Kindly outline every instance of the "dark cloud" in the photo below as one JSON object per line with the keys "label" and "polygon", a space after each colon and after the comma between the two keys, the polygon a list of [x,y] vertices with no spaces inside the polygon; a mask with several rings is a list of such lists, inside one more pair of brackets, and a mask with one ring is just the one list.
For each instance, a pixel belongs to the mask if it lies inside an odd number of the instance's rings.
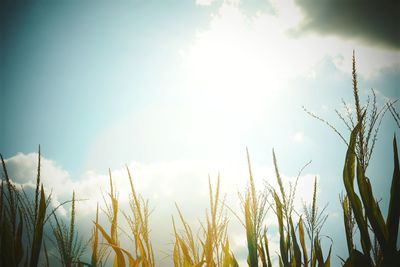
{"label": "dark cloud", "polygon": [[302,10],[306,16],[299,29],[300,32],[314,31],[322,34],[331,35],[336,35],[353,39],[359,39],[371,44],[382,45],[394,49],[400,49],[400,1],[396,0],[385,0],[381,1],[377,0],[324,0],[320,1],[308,0],[296,0],[297,4]]}

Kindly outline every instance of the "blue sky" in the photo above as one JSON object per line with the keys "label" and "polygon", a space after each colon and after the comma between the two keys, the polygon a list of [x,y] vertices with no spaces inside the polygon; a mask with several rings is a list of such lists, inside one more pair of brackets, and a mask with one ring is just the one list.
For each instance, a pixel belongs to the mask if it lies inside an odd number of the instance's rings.
{"label": "blue sky", "polygon": [[4,60],[1,65],[4,87],[2,101],[8,116],[6,132],[2,131],[2,140],[7,140],[2,148],[4,155],[11,155],[17,151],[34,151],[38,143],[43,144],[49,156],[61,161],[66,167],[75,171],[79,170],[91,140],[97,133],[128,113],[141,108],[150,102],[163,97],[164,82],[177,73],[171,72],[171,66],[178,65],[176,55],[181,41],[190,41],[190,30],[205,21],[204,10],[194,8],[195,4],[188,1],[185,5],[177,2],[173,5],[160,3],[146,4],[138,2],[114,4],[103,2],[95,4],[89,1],[78,3],[68,3],[61,1],[55,3],[46,3],[27,4],[19,19],[12,19],[4,45]]}
{"label": "blue sky", "polygon": [[[341,98],[352,104],[351,61],[352,49],[356,50],[360,95],[365,100],[372,87],[376,92],[379,105],[399,97],[400,58],[399,43],[389,33],[378,40],[372,30],[351,35],[351,25],[345,30],[333,23],[328,27],[314,22],[319,18],[305,1],[203,1],[39,1],[5,5],[7,13],[2,19],[0,75],[0,103],[2,110],[2,129],[0,133],[0,151],[14,168],[15,179],[27,182],[23,175],[34,177],[34,153],[40,143],[46,163],[49,179],[58,201],[68,197],[68,190],[100,186],[109,167],[122,177],[124,164],[134,167],[141,176],[139,183],[144,193],[160,211],[154,214],[155,241],[162,251],[168,240],[168,233],[161,233],[157,220],[174,213],[174,201],[182,203],[182,210],[205,206],[207,173],[214,177],[219,170],[227,193],[233,195],[246,183],[245,147],[249,148],[260,184],[265,179],[273,179],[271,150],[275,147],[282,172],[290,180],[305,163],[312,160],[311,166],[306,169],[301,195],[306,198],[314,175],[319,177],[322,204],[328,202],[329,217],[324,232],[334,237],[343,232],[338,196],[342,190],[341,173],[346,147],[332,131],[303,111],[303,106],[329,120],[348,135],[333,110],[341,110]],[[392,170],[390,158],[392,136],[400,132],[388,113],[383,122],[369,174],[379,196],[386,197]],[[238,240],[232,247],[244,255],[239,228],[234,226],[233,231]],[[335,254],[345,253],[338,240],[334,244]],[[197,213],[188,211],[188,218],[202,217],[203,213]],[[87,204],[87,213],[88,219],[93,212]],[[95,203],[99,195],[93,194],[91,203]],[[189,193],[196,188],[197,193]]]}

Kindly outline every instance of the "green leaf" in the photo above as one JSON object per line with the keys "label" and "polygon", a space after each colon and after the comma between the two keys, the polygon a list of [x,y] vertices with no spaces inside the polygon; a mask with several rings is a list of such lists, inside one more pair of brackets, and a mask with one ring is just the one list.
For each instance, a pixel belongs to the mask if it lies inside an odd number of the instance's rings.
{"label": "green leaf", "polygon": [[346,239],[348,250],[349,256],[354,247],[353,241],[353,237],[351,221],[349,220],[352,220],[351,215],[351,207],[349,201],[348,196],[345,196],[341,201],[343,212],[344,223],[345,229]]}
{"label": "green leaf", "polygon": [[304,267],[308,267],[308,259],[307,248],[305,243],[304,232],[303,222],[302,217],[300,217],[299,222],[299,233],[301,246],[303,251],[303,255]]}
{"label": "green leaf", "polygon": [[15,260],[17,265],[19,264],[22,259],[24,254],[23,247],[22,237],[23,229],[23,223],[22,212],[20,208],[19,210],[19,221],[16,234],[14,246],[15,246]]}
{"label": "green leaf", "polygon": [[393,143],[393,148],[394,168],[392,181],[391,188],[389,205],[387,221],[387,225],[389,237],[389,244],[392,249],[396,249],[399,225],[400,211],[400,173],[398,153],[397,146],[396,138],[394,136]]}
{"label": "green leaf", "polygon": [[[98,233],[98,229],[95,225],[93,230],[92,239],[92,250],[91,261],[91,265],[95,267],[96,266],[98,265],[98,238],[99,240]],[[98,218],[98,205],[97,203],[95,224],[98,224],[99,223]]]}
{"label": "green leaf", "polygon": [[35,267],[39,264],[38,263],[41,247],[43,236],[43,232],[44,222],[46,211],[46,201],[44,192],[43,185],[41,185],[40,198],[38,210],[38,214],[35,226],[33,240],[31,254],[30,263],[30,267]]}
{"label": "green leaf", "polygon": [[257,267],[258,265],[257,244],[257,238],[254,223],[252,220],[251,211],[251,207],[252,203],[251,202],[250,194],[249,191],[246,195],[245,206],[244,205],[245,215],[245,222],[246,232],[248,251],[249,253],[248,258],[248,262],[251,267]]}
{"label": "green leaf", "polygon": [[368,178],[365,175],[365,173],[361,165],[358,162],[357,167],[357,180],[360,193],[366,215],[376,237],[384,254],[388,253],[387,252],[387,234],[388,236],[386,225],[382,214],[378,204],[373,195],[372,188]]}
{"label": "green leaf", "polygon": [[3,218],[2,223],[0,226],[1,245],[0,256],[0,265],[3,266],[16,266],[15,261],[13,246],[14,240],[12,234],[12,228],[10,223],[7,217]]}
{"label": "green leaf", "polygon": [[371,248],[371,243],[370,238],[368,232],[367,224],[364,217],[363,211],[363,207],[359,198],[355,192],[354,187],[355,169],[355,165],[356,155],[354,151],[356,142],[357,136],[360,130],[361,125],[362,124],[358,123],[351,133],[350,140],[346,156],[343,173],[343,180],[345,187],[347,195],[351,204],[358,227],[360,231],[361,244],[364,252],[367,255],[369,255]]}
{"label": "green leaf", "polygon": [[366,256],[359,251],[355,249],[354,249],[350,255],[350,257],[346,260],[344,265],[342,266],[345,267],[357,267],[361,266],[366,267],[372,267],[369,257]]}
{"label": "green leaf", "polygon": [[290,225],[292,241],[293,245],[294,259],[295,261],[293,265],[292,263],[292,266],[299,267],[301,267],[301,253],[300,248],[297,241],[294,228],[293,225],[292,218],[290,218]]}
{"label": "green leaf", "polygon": [[288,255],[288,251],[287,244],[285,238],[283,220],[282,204],[275,190],[274,192],[274,198],[276,206],[276,213],[278,220],[279,231],[280,239],[280,245],[281,259],[284,267],[289,266]]}
{"label": "green leaf", "polygon": [[222,267],[238,267],[238,264],[235,258],[231,252],[229,248],[229,243],[227,239],[224,246],[223,244],[223,258]]}
{"label": "green leaf", "polygon": [[318,266],[323,266],[324,263],[322,251],[320,244],[320,240],[318,236],[317,236],[314,241],[315,256],[318,263]]}
{"label": "green leaf", "polygon": [[330,263],[331,253],[332,245],[331,245],[329,250],[328,255],[323,265],[325,267],[330,267]]}
{"label": "green leaf", "polygon": [[269,244],[266,232],[265,230],[264,235],[264,240],[266,253],[267,259],[268,267],[272,267],[271,258],[270,260]]}
{"label": "green leaf", "polygon": [[113,249],[116,255],[115,254],[114,262],[113,266],[124,267],[125,267],[125,259],[123,254],[123,250],[116,244],[114,242],[113,238],[107,234],[107,233],[101,225],[97,223],[95,223],[96,226],[100,231],[104,238],[107,242]]}
{"label": "green leaf", "polygon": [[264,250],[262,242],[258,245],[258,253],[261,260],[261,263],[263,267],[268,267],[266,260],[266,256]]}

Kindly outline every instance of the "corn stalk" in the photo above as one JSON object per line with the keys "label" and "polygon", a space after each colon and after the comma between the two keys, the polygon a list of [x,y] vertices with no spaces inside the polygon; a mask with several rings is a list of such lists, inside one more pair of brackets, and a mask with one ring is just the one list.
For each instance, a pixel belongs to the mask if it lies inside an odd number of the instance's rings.
{"label": "corn stalk", "polygon": [[[400,251],[398,251],[396,246],[397,242],[400,211],[400,174],[396,138],[393,139],[394,163],[394,168],[390,195],[388,216],[385,221],[378,203],[374,197],[369,179],[365,176],[365,171],[354,151],[356,142],[361,127],[360,122],[351,133],[349,145],[346,156],[343,173],[343,179],[348,199],[354,212],[355,220],[360,231],[360,236],[363,253],[349,246],[350,255],[346,262],[345,266],[355,266],[356,262],[365,262],[369,266],[390,266],[395,262],[399,262],[400,258]],[[372,232],[376,238],[379,246],[379,252],[375,261],[371,254],[371,241],[368,226],[370,226]],[[354,183],[355,177],[357,177],[357,184],[360,194],[360,196],[355,192]],[[351,238],[346,230],[347,239]]]}

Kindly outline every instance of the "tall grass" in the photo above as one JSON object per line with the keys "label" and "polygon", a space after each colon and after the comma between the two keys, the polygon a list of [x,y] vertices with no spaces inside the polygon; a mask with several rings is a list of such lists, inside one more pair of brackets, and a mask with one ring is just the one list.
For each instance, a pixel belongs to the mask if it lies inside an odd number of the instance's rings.
{"label": "tall grass", "polygon": [[153,249],[149,235],[150,230],[148,224],[149,213],[148,202],[143,199],[139,194],[137,194],[132,181],[132,177],[128,168],[127,169],[128,176],[131,187],[131,199],[130,206],[133,216],[123,213],[130,227],[132,236],[132,240],[134,244],[134,254],[127,249],[121,248],[118,236],[118,222],[119,204],[116,190],[113,185],[111,171],[109,171],[110,189],[109,196],[110,200],[110,204],[106,204],[106,214],[109,220],[110,226],[110,230],[108,233],[105,229],[98,221],[98,214],[96,217],[94,236],[92,258],[92,262],[96,263],[98,262],[97,245],[97,231],[100,231],[107,244],[115,253],[113,262],[113,266],[123,267],[128,266],[140,266],[149,267],[154,266],[154,254]]}
{"label": "tall grass", "polygon": [[90,264],[86,264],[86,265],[94,267],[100,267],[104,266],[107,261],[110,254],[108,247],[104,241],[104,239],[99,236],[99,230],[97,226],[99,223],[99,206],[97,203],[96,210],[96,214],[94,224],[92,231],[92,234],[90,239],[92,254],[91,252]]}
{"label": "tall grass", "polygon": [[75,231],[75,194],[73,191],[72,200],[72,205],[70,217],[70,223],[69,228],[62,220],[61,222],[55,213],[54,216],[55,225],[51,224],[54,238],[53,245],[57,248],[61,262],[63,267],[71,267],[79,263],[82,256],[86,248],[86,244],[83,244],[81,239],[77,236],[79,235]]}
{"label": "tall grass", "polygon": [[[310,241],[310,245],[311,249],[314,246],[315,240],[319,238],[321,230],[324,224],[328,217],[329,216],[325,214],[325,210],[327,205],[323,206],[322,210],[319,210],[317,203],[317,180],[315,177],[314,181],[313,192],[312,203],[308,205],[303,203],[303,212],[305,216],[305,226],[308,237]],[[311,261],[313,261],[315,256],[314,250],[313,248],[310,252]]]}
{"label": "tall grass", "polygon": [[178,205],[176,205],[180,221],[183,227],[182,231],[177,230],[174,218],[172,217],[174,233],[174,242],[172,254],[174,265],[178,267],[185,266],[217,266],[234,267],[238,265],[235,257],[229,248],[229,243],[227,235],[228,219],[225,210],[225,199],[221,200],[220,193],[220,179],[218,175],[217,184],[214,191],[209,178],[209,208],[206,213],[205,223],[201,223],[200,236],[195,236],[190,226],[186,221]]}
{"label": "tall grass", "polygon": [[49,218],[55,211],[58,207],[55,209],[46,217],[46,212],[50,202],[50,196],[46,197],[43,185],[40,180],[41,176],[41,163],[40,165],[41,156],[39,147],[36,184],[34,201],[30,198],[23,188],[17,188],[9,176],[5,162],[1,154],[0,155],[4,176],[1,182],[0,195],[0,223],[1,227],[0,234],[0,260],[1,266],[17,266],[21,264],[25,266],[35,267],[38,265],[42,246],[44,225]]}
{"label": "tall grass", "polygon": [[[252,171],[250,158],[248,150],[246,149],[248,167],[249,177],[249,183],[247,188],[243,196],[239,194],[241,200],[243,213],[244,213],[244,223],[242,220],[241,222],[244,227],[246,231],[248,254],[247,263],[248,261],[249,266],[258,266],[259,256],[259,252],[268,257],[269,253],[267,244],[263,244],[262,242],[266,237],[266,228],[263,236],[262,234],[264,218],[265,218],[267,211],[269,207],[267,207],[267,192],[257,193],[255,185]],[[264,254],[264,245],[267,251]],[[265,256],[263,257],[264,261],[265,261]]]}
{"label": "tall grass", "polygon": [[125,218],[129,225],[133,239],[135,250],[135,254],[137,258],[140,258],[143,266],[154,266],[155,262],[154,257],[154,253],[150,237],[149,217],[150,215],[149,202],[136,192],[133,181],[130,171],[127,166],[127,171],[129,179],[131,190],[130,204],[131,214],[123,213]]}
{"label": "tall grass", "polygon": [[[279,171],[276,155],[273,150],[273,163],[275,167],[275,172],[278,186],[278,190],[270,187],[275,205],[274,211],[277,216],[280,240],[280,245],[279,266],[309,266],[313,267],[317,265],[320,266],[330,266],[330,261],[331,249],[329,249],[328,254],[324,259],[320,242],[320,232],[327,217],[324,212],[326,206],[319,212],[316,202],[317,198],[317,183],[315,178],[314,182],[312,203],[308,205],[303,202],[303,215],[298,211],[295,210],[294,203],[298,180],[303,170],[308,164],[303,167],[296,178],[295,183],[288,186],[289,191],[286,191]],[[305,227],[310,244],[308,252],[306,244],[306,240],[304,232]],[[298,214],[298,221],[296,227],[293,222],[294,218],[293,213]],[[304,215],[306,224],[304,224],[303,217]],[[294,231],[297,227],[298,232]]]}

